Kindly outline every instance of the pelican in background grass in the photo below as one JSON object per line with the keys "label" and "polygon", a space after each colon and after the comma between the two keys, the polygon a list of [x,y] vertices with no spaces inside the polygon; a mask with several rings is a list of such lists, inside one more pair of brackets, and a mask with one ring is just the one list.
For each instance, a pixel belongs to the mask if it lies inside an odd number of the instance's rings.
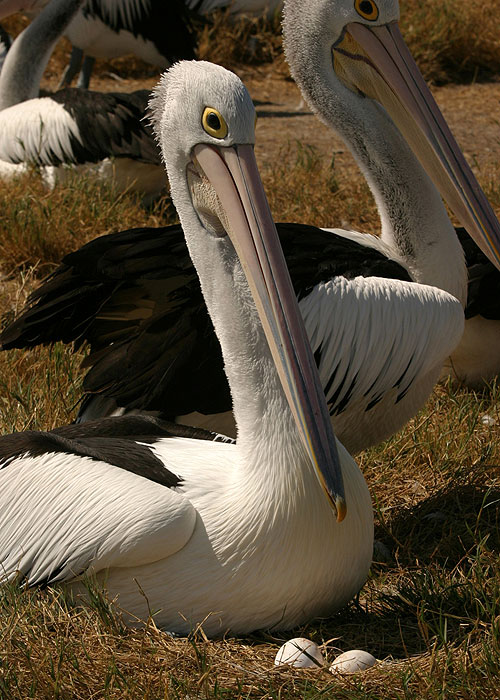
{"label": "pelican in background grass", "polygon": [[174,437],[160,438],[146,434],[147,418],[134,436],[107,433],[116,419],[44,433],[21,433],[0,438],[0,567],[8,579],[22,574],[32,584],[75,580],[83,574],[96,574],[121,608],[143,619],[153,610],[157,625],[184,635],[201,622],[207,634],[244,633],[263,627],[291,628],[317,615],[329,615],[356,594],[367,576],[372,554],[373,516],[368,488],[354,460],[334,438],[324,396],[253,155],[255,110],[245,87],[235,75],[212,63],[180,62],[164,75],[152,102],[153,121],[187,243],[223,353],[238,429],[237,444]]}
{"label": "pelican in background grass", "polygon": [[108,59],[130,54],[134,55],[146,62],[163,69],[176,60],[194,58],[194,51],[196,47],[196,36],[192,25],[191,14],[184,0],[88,0],[81,7],[64,32],[64,36],[71,42],[73,46],[69,63],[61,79],[60,87],[68,87],[79,70],[77,88],[88,88],[96,57]]}
{"label": "pelican in background grass", "polygon": [[[0,77],[0,160],[0,173],[7,177],[18,169],[23,170],[28,164],[42,167],[45,181],[52,186],[58,181],[64,180],[70,166],[84,172],[92,172],[104,179],[112,179],[118,190],[137,191],[148,200],[157,196],[166,184],[165,172],[160,160],[160,155],[148,124],[143,120],[149,97],[149,90],[141,90],[130,93],[110,93],[90,92],[69,88],[39,98],[40,81],[55,44],[71,19],[85,0],[51,0],[25,30],[14,41],[5,59]],[[40,4],[40,0],[0,0],[0,18],[24,8],[32,8]]]}
{"label": "pelican in background grass", "polygon": [[[374,193],[382,220],[382,238],[350,231],[318,229],[304,224],[278,224],[278,229],[322,381],[336,434],[351,453],[377,443],[398,430],[423,405],[439,376],[444,362],[462,339],[467,283],[463,252],[432,177],[469,232],[497,266],[500,246],[499,225],[397,30],[398,5],[394,1],[375,4],[370,0],[288,0],[284,9],[285,48],[291,69],[305,96],[324,121],[337,130],[352,149]],[[34,295],[29,309],[0,336],[4,348],[63,340],[90,343],[85,389],[89,392],[80,415],[84,419],[125,411],[157,411],[166,417],[228,433],[231,427],[230,402],[220,356],[183,243],[181,227],[125,231],[100,238],[72,254]],[[413,152],[421,156],[425,170]]]}
{"label": "pelican in background grass", "polygon": [[174,57],[189,58],[188,53],[195,51],[196,37],[191,25],[194,17],[201,21],[214,10],[227,9],[231,15],[254,15],[274,12],[282,4],[281,0],[88,0],[74,18],[66,30],[65,35],[73,45],[70,62],[62,78],[61,86],[68,86],[80,68],[77,87],[88,88],[95,57],[110,58],[132,53],[149,63],[165,68]]}

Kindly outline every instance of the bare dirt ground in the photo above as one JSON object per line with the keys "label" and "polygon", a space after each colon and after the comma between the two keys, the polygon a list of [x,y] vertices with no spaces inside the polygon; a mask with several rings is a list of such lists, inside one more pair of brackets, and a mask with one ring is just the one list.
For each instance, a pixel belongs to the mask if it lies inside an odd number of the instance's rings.
{"label": "bare dirt ground", "polygon": [[[328,161],[335,156],[335,175],[341,186],[350,183],[361,182],[362,178],[349,151],[339,138],[316,118],[302,99],[299,91],[287,73],[286,66],[278,65],[278,69],[267,66],[261,67],[244,67],[238,72],[248,88],[256,105],[258,114],[256,151],[259,164],[263,175],[272,169],[285,151],[290,156],[297,148],[297,143],[314,146]],[[452,84],[432,89],[434,95],[468,160],[481,180],[487,179],[492,166],[500,161],[500,79],[496,82],[461,85]],[[95,90],[127,92],[143,88],[152,88],[159,77],[148,70],[148,77],[134,78],[122,78],[101,72],[92,81],[91,88]],[[49,71],[49,77],[43,86],[54,90],[57,84],[55,71]],[[331,225],[349,225],[347,221],[332,221]],[[274,212],[278,219],[280,212]]]}

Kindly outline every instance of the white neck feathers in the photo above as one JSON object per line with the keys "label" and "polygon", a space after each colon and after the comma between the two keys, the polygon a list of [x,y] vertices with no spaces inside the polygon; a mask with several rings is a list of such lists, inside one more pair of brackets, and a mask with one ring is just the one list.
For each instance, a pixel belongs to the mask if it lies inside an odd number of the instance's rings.
{"label": "white neck feathers", "polygon": [[382,225],[382,238],[393,250],[395,255],[409,270],[415,281],[435,286],[452,293],[464,303],[466,296],[467,279],[463,253],[438,191],[384,109],[374,100],[357,95],[339,80],[333,69],[331,48],[332,42],[329,24],[312,8],[303,14],[294,2],[287,1],[285,5],[283,24],[286,56],[293,76],[309,104],[323,122],[339,133],[349,147],[365,176],[377,203]]}

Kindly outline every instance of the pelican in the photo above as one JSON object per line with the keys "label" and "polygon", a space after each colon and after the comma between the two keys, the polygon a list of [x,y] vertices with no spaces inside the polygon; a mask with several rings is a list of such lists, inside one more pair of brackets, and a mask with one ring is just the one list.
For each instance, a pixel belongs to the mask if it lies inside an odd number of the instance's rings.
{"label": "pelican", "polygon": [[63,33],[73,45],[70,61],[61,79],[60,87],[68,86],[80,69],[76,87],[88,88],[93,67],[96,57],[109,59],[132,53],[142,60],[163,69],[176,60],[194,58],[196,39],[189,12],[185,0],[95,0],[84,3]]}
{"label": "pelican", "polygon": [[244,633],[266,626],[287,629],[319,614],[326,615],[348,601],[359,589],[367,576],[372,554],[373,516],[368,488],[354,460],[334,438],[322,390],[253,156],[255,110],[248,94],[236,75],[209,63],[181,62],[164,74],[152,102],[153,121],[187,242],[222,349],[238,427],[237,444],[144,434],[109,437],[109,420],[86,426],[70,426],[51,433],[21,433],[0,438],[0,567],[7,579],[22,575],[32,584],[67,580],[79,591],[81,574],[96,575],[124,611],[143,619],[154,609],[156,624],[182,635],[201,622],[207,634]]}
{"label": "pelican", "polygon": [[282,0],[169,0],[94,0],[84,5],[64,32],[73,45],[70,63],[63,76],[61,86],[68,85],[81,67],[77,87],[88,88],[95,57],[110,58],[132,53],[145,61],[164,68],[175,58],[188,58],[195,48],[195,39],[190,20],[193,15],[205,16],[217,9],[227,8],[234,15],[268,13],[275,11],[282,4]]}
{"label": "pelican", "polygon": [[[351,149],[376,199],[382,221],[382,236],[376,247],[403,262],[414,280],[447,290],[465,303],[467,287],[462,260],[464,254],[445,215],[436,193],[413,154],[418,156],[435,185],[479,247],[461,233],[472,281],[470,302],[467,306],[465,330],[461,342],[445,363],[446,368],[463,383],[473,386],[493,379],[500,369],[498,310],[492,312],[492,295],[498,286],[498,254],[499,226],[496,217],[461,153],[411,57],[398,29],[399,7],[396,0],[334,0],[313,0],[305,13],[302,2],[286,0],[283,18],[285,50],[292,74],[305,98],[321,120],[338,132]],[[487,290],[488,299],[486,318],[480,315],[486,304],[477,304],[477,259],[489,260]],[[430,106],[427,112],[421,110],[422,96]]]}
{"label": "pelican", "polygon": [[[443,364],[462,338],[467,282],[463,253],[436,187],[412,151],[417,151],[453,209],[496,265],[499,246],[498,223],[397,31],[398,5],[395,1],[365,5],[345,0],[311,0],[306,6],[297,0],[289,0],[284,7],[285,46],[291,69],[304,94],[325,121],[338,130],[354,152],[374,192],[382,220],[382,238],[339,229],[323,230],[301,224],[277,225],[319,370],[336,434],[351,453],[377,443],[395,432],[422,406],[438,378]],[[65,262],[34,296],[30,308],[1,338],[4,348],[59,340],[90,343],[85,386],[90,393],[83,406],[82,419],[133,410],[160,412],[162,416],[234,435],[226,410],[231,406],[220,359],[181,240],[180,228],[131,230],[100,238],[67,257]],[[373,41],[369,55],[358,44]],[[334,332],[340,322],[343,334]]]}
{"label": "pelican", "polygon": [[[142,119],[147,106],[150,91],[140,90],[130,94],[87,92],[69,88],[44,97],[38,97],[39,83],[55,43],[70,20],[82,4],[83,0],[52,0],[25,30],[15,40],[6,57],[0,77],[0,158],[8,165],[24,168],[26,163],[43,166],[45,178],[49,184],[65,177],[68,165],[95,172],[102,178],[113,178],[118,189],[142,192],[150,200],[161,191],[166,183],[165,171],[161,164],[159,152],[149,127]],[[24,0],[0,0],[0,18],[23,5]]]}

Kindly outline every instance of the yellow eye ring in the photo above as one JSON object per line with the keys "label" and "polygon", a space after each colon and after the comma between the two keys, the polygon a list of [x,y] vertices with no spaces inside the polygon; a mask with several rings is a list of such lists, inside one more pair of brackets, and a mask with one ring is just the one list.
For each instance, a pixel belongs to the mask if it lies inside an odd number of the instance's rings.
{"label": "yellow eye ring", "polygon": [[377,6],[373,0],[355,0],[354,5],[356,12],[363,18],[370,21],[374,21],[378,19],[379,11]]}
{"label": "yellow eye ring", "polygon": [[224,139],[228,132],[228,128],[226,123],[219,111],[211,107],[205,107],[202,117],[202,127],[209,135],[218,139]]}

